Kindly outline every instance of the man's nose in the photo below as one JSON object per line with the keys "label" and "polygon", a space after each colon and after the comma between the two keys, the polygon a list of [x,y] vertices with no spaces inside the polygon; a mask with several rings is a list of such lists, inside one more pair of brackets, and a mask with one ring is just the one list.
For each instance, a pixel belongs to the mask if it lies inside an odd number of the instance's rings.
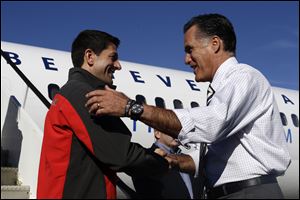
{"label": "man's nose", "polygon": [[117,61],[114,62],[114,68],[117,70],[121,70],[121,68],[122,68],[120,63],[118,59]]}
{"label": "man's nose", "polygon": [[190,64],[192,60],[190,54],[186,54],[185,57],[185,63],[186,65],[190,65]]}

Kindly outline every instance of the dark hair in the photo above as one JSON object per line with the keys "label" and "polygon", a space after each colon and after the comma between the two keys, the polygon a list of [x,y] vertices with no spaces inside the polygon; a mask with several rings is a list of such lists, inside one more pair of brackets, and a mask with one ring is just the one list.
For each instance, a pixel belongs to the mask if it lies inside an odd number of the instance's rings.
{"label": "dark hair", "polygon": [[234,29],[231,23],[225,16],[218,14],[205,14],[203,15],[199,15],[194,17],[184,25],[184,33],[193,26],[196,25],[199,31],[199,35],[203,37],[207,37],[211,36],[216,35],[222,39],[224,43],[224,50],[227,51],[235,53],[236,49],[236,36],[234,30]]}
{"label": "dark hair", "polygon": [[90,49],[94,51],[94,53],[98,55],[105,49],[106,49],[110,42],[114,44],[118,47],[120,43],[119,39],[107,33],[101,31],[95,30],[85,30],[81,32],[80,32],[78,36],[75,39],[72,44],[71,56],[74,67],[81,67],[83,63],[84,59],[84,53],[86,49]]}

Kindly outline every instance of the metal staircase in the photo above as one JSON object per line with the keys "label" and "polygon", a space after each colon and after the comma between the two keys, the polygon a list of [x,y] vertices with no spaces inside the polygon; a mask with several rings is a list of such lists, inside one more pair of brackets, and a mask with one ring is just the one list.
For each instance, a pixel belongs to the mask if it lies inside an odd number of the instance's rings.
{"label": "metal staircase", "polygon": [[42,139],[42,132],[32,119],[25,109],[21,107],[19,101],[13,96],[9,96],[7,111],[1,132],[1,199],[36,199],[36,193],[39,158]]}
{"label": "metal staircase", "polygon": [[30,191],[30,187],[25,185],[22,185],[21,181],[18,178],[18,168],[8,167],[1,167],[1,199],[29,199]]}

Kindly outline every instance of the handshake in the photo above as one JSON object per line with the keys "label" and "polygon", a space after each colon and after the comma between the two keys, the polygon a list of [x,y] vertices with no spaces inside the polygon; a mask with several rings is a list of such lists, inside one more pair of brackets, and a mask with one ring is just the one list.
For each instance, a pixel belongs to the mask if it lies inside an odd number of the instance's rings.
{"label": "handshake", "polygon": [[169,169],[174,169],[183,172],[191,174],[194,174],[195,172],[195,164],[191,156],[190,156],[186,154],[167,154],[166,152],[159,148],[156,148],[154,152],[163,157],[168,161],[169,165]]}

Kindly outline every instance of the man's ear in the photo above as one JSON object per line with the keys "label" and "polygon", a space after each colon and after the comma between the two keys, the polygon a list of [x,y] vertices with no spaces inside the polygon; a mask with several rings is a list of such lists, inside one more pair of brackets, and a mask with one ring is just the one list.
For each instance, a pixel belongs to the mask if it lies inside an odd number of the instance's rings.
{"label": "man's ear", "polygon": [[88,65],[91,66],[94,64],[94,52],[90,49],[86,49],[84,55],[84,57]]}
{"label": "man's ear", "polygon": [[217,36],[213,36],[211,41],[211,45],[212,49],[214,52],[215,53],[219,52],[219,51],[221,48],[223,44],[222,40]]}
{"label": "man's ear", "polygon": [[154,135],[157,140],[160,139],[161,135],[161,134],[158,130],[154,130]]}

